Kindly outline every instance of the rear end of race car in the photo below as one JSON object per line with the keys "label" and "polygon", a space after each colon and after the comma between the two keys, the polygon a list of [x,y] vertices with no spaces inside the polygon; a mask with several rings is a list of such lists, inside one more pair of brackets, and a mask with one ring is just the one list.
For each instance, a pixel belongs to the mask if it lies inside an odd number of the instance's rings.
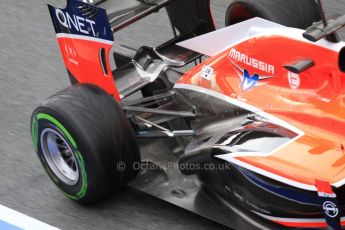
{"label": "rear end of race car", "polygon": [[[190,175],[195,173],[185,172],[180,168],[184,160],[200,164],[204,156],[186,154],[194,146],[200,147],[203,141],[199,131],[210,127],[220,120],[225,122],[228,113],[223,111],[228,106],[222,106],[217,112],[208,110],[216,107],[219,103],[209,104],[214,98],[210,96],[198,105],[196,103],[202,96],[194,97],[186,95],[178,89],[172,89],[176,81],[180,79],[185,69],[201,63],[204,54],[176,45],[179,43],[213,31],[215,27],[210,9],[210,0],[155,0],[151,1],[121,0],[68,0],[64,9],[49,5],[49,9],[62,55],[72,86],[55,94],[44,101],[32,114],[31,123],[32,138],[37,155],[48,175],[61,191],[69,198],[83,204],[91,204],[102,201],[120,191],[127,184],[131,182],[131,186],[230,226],[259,228],[268,226],[279,230],[280,226],[298,228],[328,228],[338,229],[342,222],[343,204],[336,205],[335,192],[320,181],[319,193],[300,190],[272,180],[232,164],[229,170],[216,170],[210,174]],[[116,32],[163,8],[166,9],[174,37],[156,47],[141,46],[138,50],[116,44]],[[250,1],[234,1],[236,7],[229,7],[227,23],[232,24],[237,22],[238,8],[245,11],[248,18],[264,15],[269,19],[284,24],[286,17],[274,17],[266,12],[247,12],[251,7],[245,8]],[[141,139],[149,139],[157,144],[157,139],[168,138],[169,153],[160,153],[166,146],[157,147],[158,153],[142,154]],[[248,119],[241,120],[243,115],[250,117],[252,113],[241,113],[231,107],[229,112],[237,115],[226,124],[234,124],[237,120],[244,127]],[[315,25],[305,35],[311,37],[325,37],[329,31],[320,36],[319,31],[327,30],[320,25]],[[133,182],[140,171],[141,165],[148,165],[152,163],[156,164],[150,175],[139,175],[140,179]],[[243,225],[229,221],[229,216],[236,218],[240,216],[249,222]],[[162,170],[157,166],[157,162],[176,166],[173,170]],[[164,181],[154,188],[150,182],[162,177]],[[247,211],[241,212],[231,206],[234,202]],[[182,182],[184,190],[173,187],[176,181]],[[278,135],[277,139],[293,139],[295,136]],[[212,155],[212,164],[225,163]],[[287,5],[276,7],[282,16]],[[319,20],[319,16],[312,18],[311,13],[305,17],[311,20]],[[210,197],[215,197],[216,202],[209,203]],[[268,8],[277,4],[269,1]],[[304,24],[297,23],[296,26],[304,28]],[[208,192],[203,191],[202,184],[207,188]],[[195,124],[201,124],[199,128],[195,128]],[[303,1],[306,6],[311,2]],[[230,215],[223,215],[231,210]],[[199,199],[203,205],[197,204]],[[209,209],[212,205],[217,208]],[[304,11],[298,10],[298,14]]]}

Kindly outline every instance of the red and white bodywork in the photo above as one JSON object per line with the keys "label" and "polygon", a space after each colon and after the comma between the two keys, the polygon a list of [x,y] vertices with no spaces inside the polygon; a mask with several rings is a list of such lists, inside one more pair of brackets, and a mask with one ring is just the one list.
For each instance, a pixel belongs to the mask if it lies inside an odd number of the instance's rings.
{"label": "red and white bodywork", "polygon": [[[297,134],[295,138],[270,152],[258,152],[234,153],[218,156],[219,158],[269,178],[303,190],[318,191],[317,181],[328,182],[333,190],[345,185],[345,74],[339,68],[339,53],[344,46],[344,42],[332,43],[323,38],[320,42],[313,43],[303,38],[303,30],[285,27],[259,18],[255,18],[233,26],[180,43],[180,45],[211,57],[199,66],[187,72],[175,86],[176,89],[187,89],[201,92],[223,100],[257,114],[275,124],[286,128]],[[262,217],[287,226],[302,227],[322,227],[327,225],[325,220],[282,218],[260,214]],[[303,59],[310,59],[315,62],[315,66],[299,74],[293,73],[282,66]],[[211,70],[212,74],[209,78],[204,77],[205,68]],[[243,69],[249,72],[249,78],[243,78]],[[254,74],[258,75],[259,79],[254,79]]]}

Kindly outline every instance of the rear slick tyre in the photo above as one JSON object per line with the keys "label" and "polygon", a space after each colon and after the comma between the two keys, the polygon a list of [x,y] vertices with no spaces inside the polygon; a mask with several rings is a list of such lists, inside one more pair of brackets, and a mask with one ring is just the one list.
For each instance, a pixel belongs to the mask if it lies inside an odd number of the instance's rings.
{"label": "rear slick tyre", "polygon": [[119,191],[125,183],[134,178],[138,172],[132,167],[140,162],[139,148],[130,122],[115,100],[101,89],[93,85],[74,85],[52,96],[42,103],[33,113],[31,121],[31,129],[34,146],[41,163],[49,176],[62,192],[69,198],[83,204],[90,204],[104,200]]}

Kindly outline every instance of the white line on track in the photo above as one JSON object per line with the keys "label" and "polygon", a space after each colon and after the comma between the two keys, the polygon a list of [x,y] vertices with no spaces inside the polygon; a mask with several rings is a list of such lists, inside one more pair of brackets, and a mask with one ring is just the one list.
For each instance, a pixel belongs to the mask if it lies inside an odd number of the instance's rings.
{"label": "white line on track", "polygon": [[8,225],[8,229],[15,229],[34,230],[59,230],[59,229],[42,222],[25,215],[21,213],[1,205],[0,206],[0,226],[4,226]]}

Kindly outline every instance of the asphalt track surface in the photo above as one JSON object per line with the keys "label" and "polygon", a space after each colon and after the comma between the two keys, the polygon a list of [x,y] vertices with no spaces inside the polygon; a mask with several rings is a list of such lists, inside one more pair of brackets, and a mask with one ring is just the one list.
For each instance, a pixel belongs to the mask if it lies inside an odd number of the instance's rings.
{"label": "asphalt track surface", "polygon": [[[224,229],[224,227],[171,205],[131,189],[125,189],[122,193],[105,203],[92,207],[84,207],[76,204],[65,198],[49,180],[36,157],[31,144],[29,125],[32,110],[45,98],[69,85],[63,63],[57,46],[56,39],[46,6],[47,0],[0,0],[0,167],[0,204],[11,208],[62,229],[196,229],[200,230],[209,229]],[[143,45],[156,45],[170,37],[171,35],[164,12],[160,12],[150,17],[116,35],[116,42],[136,47]],[[225,9],[229,1],[223,0],[213,0],[212,5],[216,21],[219,28],[223,25]],[[345,0],[327,0],[326,5],[328,14],[345,13]],[[49,1],[55,3],[60,1]]]}

